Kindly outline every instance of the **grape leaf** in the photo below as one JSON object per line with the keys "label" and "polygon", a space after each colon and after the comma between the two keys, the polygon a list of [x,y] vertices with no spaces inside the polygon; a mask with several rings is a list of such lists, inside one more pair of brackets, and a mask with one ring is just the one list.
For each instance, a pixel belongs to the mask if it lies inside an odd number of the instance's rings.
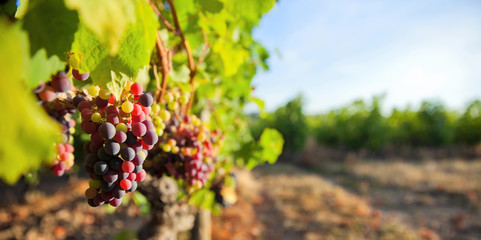
{"label": "grape leaf", "polygon": [[66,0],[67,5],[70,9],[74,9],[78,11],[82,23],[86,26],[97,36],[101,43],[105,44],[107,47],[110,55],[116,55],[120,48],[122,38],[129,25],[135,22],[135,1],[131,0],[103,1],[92,0]]}
{"label": "grape leaf", "polygon": [[242,145],[240,149],[236,153],[236,157],[241,160],[241,165],[244,165],[247,169],[251,169],[260,164],[267,162],[271,164],[275,163],[278,157],[282,152],[284,141],[281,134],[275,129],[265,128],[262,133],[260,138],[258,142],[249,141]]}
{"label": "grape leaf", "polygon": [[28,9],[23,20],[23,27],[28,33],[31,53],[36,53],[40,48],[45,48],[48,56],[57,55],[60,59],[64,59],[68,50],[69,50],[74,39],[74,34],[77,30],[78,23],[79,21],[77,12],[67,9],[62,0],[39,0],[37,1],[30,1],[28,4]]}
{"label": "grape leaf", "polygon": [[200,0],[199,2],[201,6],[202,11],[204,11],[212,13],[217,13],[221,11],[223,7],[223,3],[218,0]]}
{"label": "grape leaf", "polygon": [[46,51],[43,47],[42,49],[38,50],[32,58],[27,69],[26,83],[29,88],[32,89],[36,87],[41,83],[49,79],[51,75],[52,75],[59,71],[64,69],[66,63],[62,61],[55,55],[47,59]]}
{"label": "grape leaf", "polygon": [[109,50],[98,38],[92,31],[85,26],[81,26],[79,30],[75,35],[75,40],[72,46],[72,51],[80,54],[79,70],[82,72],[89,72],[93,83],[99,85],[106,87],[117,96],[119,96],[122,88],[124,87],[128,78],[134,78],[138,73],[140,69],[145,67],[149,63],[151,53],[155,43],[156,31],[159,25],[155,18],[154,14],[147,2],[138,0],[135,8],[136,18],[135,24],[130,24],[127,29],[123,39],[122,40],[117,55],[113,56],[109,54]]}
{"label": "grape leaf", "polygon": [[262,159],[272,164],[276,161],[278,157],[282,152],[284,141],[281,134],[276,130],[274,129],[266,128],[261,135],[259,142],[260,145],[263,149]]}
{"label": "grape leaf", "polygon": [[3,75],[3,79],[0,83],[0,89],[4,90],[0,97],[3,106],[2,113],[4,117],[0,118],[0,167],[0,178],[9,183],[13,183],[17,181],[21,175],[33,169],[37,169],[45,161],[51,160],[55,156],[53,144],[58,138],[59,126],[47,116],[43,109],[37,104],[33,94],[26,89],[24,83],[23,79],[25,75],[26,68],[30,66],[29,59],[27,34],[21,29],[19,25],[7,25],[4,19],[0,19],[0,53],[0,71]]}

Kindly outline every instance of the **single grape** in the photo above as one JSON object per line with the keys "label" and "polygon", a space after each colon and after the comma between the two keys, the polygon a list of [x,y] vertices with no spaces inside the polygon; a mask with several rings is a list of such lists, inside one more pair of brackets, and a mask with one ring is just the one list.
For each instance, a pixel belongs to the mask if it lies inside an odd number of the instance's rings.
{"label": "single grape", "polygon": [[107,154],[111,155],[115,155],[119,153],[120,149],[120,144],[117,142],[111,141],[107,141],[106,143],[105,141],[104,149]]}
{"label": "single grape", "polygon": [[90,95],[94,97],[97,97],[99,93],[100,89],[98,86],[95,86],[93,85],[89,87],[88,90],[87,90]]}
{"label": "single grape", "polygon": [[165,102],[168,103],[172,102],[174,99],[174,95],[171,93],[169,92],[165,94],[164,97]]}
{"label": "single grape", "polygon": [[84,97],[81,95],[76,95],[72,100],[72,104],[77,108],[80,102],[86,101]]}
{"label": "single grape", "polygon": [[96,197],[98,193],[97,190],[96,190],[92,188],[88,188],[85,192],[85,195],[88,199],[92,199]]}
{"label": "single grape", "polygon": [[103,175],[108,172],[108,164],[106,162],[102,161],[99,161],[94,164],[94,169],[95,173],[100,174],[98,175]]}
{"label": "single grape", "polygon": [[93,189],[97,189],[100,188],[100,181],[98,180],[90,179],[89,182],[89,187]]}
{"label": "single grape", "polygon": [[116,207],[120,206],[120,205],[122,202],[121,196],[120,198],[113,198],[113,199],[109,201],[109,204],[114,207]]}
{"label": "single grape", "polygon": [[91,106],[89,102],[87,101],[82,101],[78,103],[77,108],[80,112],[81,111],[84,109],[90,109]]}
{"label": "single grape", "polygon": [[114,137],[114,140],[119,143],[121,143],[125,142],[127,138],[127,134],[125,132],[121,131],[117,131]]}
{"label": "single grape", "polygon": [[137,173],[136,174],[136,181],[139,182],[143,181],[145,179],[146,175],[146,171],[143,169],[141,170]]}
{"label": "single grape", "polygon": [[122,170],[127,173],[130,173],[134,171],[135,167],[135,166],[132,162],[126,161],[125,160],[122,164]]}
{"label": "single grape", "polygon": [[127,179],[122,179],[124,180],[121,180],[119,184],[122,189],[124,190],[128,190],[132,187],[132,183],[131,181]]}
{"label": "single grape", "polygon": [[108,100],[103,99],[98,96],[95,99],[95,104],[99,107],[97,108],[102,108],[107,107],[108,103]]}
{"label": "single grape", "polygon": [[138,95],[142,94],[143,91],[143,87],[138,83],[133,83],[130,88],[130,92],[134,95]]}
{"label": "single grape", "polygon": [[98,130],[99,134],[105,139],[112,139],[115,135],[116,132],[115,127],[114,125],[108,122],[101,124]]}
{"label": "single grape", "polygon": [[38,95],[40,99],[44,102],[50,102],[54,100],[57,96],[57,95],[54,89],[50,86],[46,86]]}
{"label": "single grape", "polygon": [[125,147],[120,150],[120,154],[123,160],[124,159],[126,161],[130,161],[134,159],[136,153],[135,153],[134,149],[133,149],[129,147]]}
{"label": "single grape", "polygon": [[159,117],[164,121],[168,121],[171,117],[171,115],[169,111],[164,109],[165,110],[161,110],[159,114]]}
{"label": "single grape", "polygon": [[107,89],[103,88],[101,89],[100,89],[99,93],[99,97],[104,100],[107,100],[108,101],[112,94]]}
{"label": "single grape", "polygon": [[137,116],[142,113],[142,109],[141,105],[137,104],[134,104],[133,107],[132,113],[131,111],[132,116]]}
{"label": "single grape", "polygon": [[99,123],[101,121],[102,117],[100,113],[96,112],[91,115],[91,120],[94,122]]}
{"label": "single grape", "polygon": [[140,137],[144,136],[147,131],[147,129],[146,127],[143,123],[139,122],[137,123],[132,126],[132,132],[135,136]]}
{"label": "single grape", "polygon": [[130,113],[132,112],[134,107],[132,103],[129,101],[125,101],[127,102],[122,103],[121,108],[124,113]]}
{"label": "single grape", "polygon": [[80,81],[84,81],[88,79],[89,77],[89,73],[82,73],[82,74],[76,69],[72,69],[72,74],[74,77],[76,79]]}
{"label": "single grape", "polygon": [[150,93],[145,93],[141,95],[139,99],[139,103],[143,106],[145,107],[149,107],[151,106],[153,102],[153,98]]}
{"label": "single grape", "polygon": [[52,87],[58,92],[64,92],[68,91],[71,87],[71,82],[69,78],[65,75],[61,74],[57,74],[52,80],[51,83]]}
{"label": "single grape", "polygon": [[124,123],[120,123],[116,125],[116,129],[117,131],[121,131],[125,133],[125,131],[126,133],[128,129],[126,124]]}

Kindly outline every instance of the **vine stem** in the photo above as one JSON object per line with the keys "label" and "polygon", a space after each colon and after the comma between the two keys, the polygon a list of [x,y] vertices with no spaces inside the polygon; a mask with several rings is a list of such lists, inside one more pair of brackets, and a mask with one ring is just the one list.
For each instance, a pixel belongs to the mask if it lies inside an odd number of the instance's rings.
{"label": "vine stem", "polygon": [[193,55],[189,44],[185,37],[185,36],[180,26],[180,25],[176,10],[173,0],[167,0],[170,6],[176,32],[177,32],[181,39],[182,44],[184,48],[186,51],[188,58],[188,64],[190,72],[189,77],[190,78],[189,82],[191,90],[191,93],[189,98],[189,102],[186,108],[183,109],[183,115],[187,114],[190,110],[192,103],[193,98],[193,94],[195,91],[195,85],[196,65],[194,61]]}
{"label": "vine stem", "polygon": [[169,31],[175,33],[173,34],[177,34],[173,29],[171,25],[162,15],[159,10],[154,4],[151,0],[149,3],[154,12],[156,13],[166,27]]}
{"label": "vine stem", "polygon": [[157,66],[154,66],[154,76],[156,77],[157,83],[157,88],[154,99],[160,101],[158,102],[163,102],[163,97],[166,91],[167,85],[167,77],[169,73],[170,69],[169,67],[168,52],[162,41],[158,32],[157,31],[156,40],[156,45],[158,57],[160,59],[161,63],[161,82],[159,85],[159,80],[157,70]]}

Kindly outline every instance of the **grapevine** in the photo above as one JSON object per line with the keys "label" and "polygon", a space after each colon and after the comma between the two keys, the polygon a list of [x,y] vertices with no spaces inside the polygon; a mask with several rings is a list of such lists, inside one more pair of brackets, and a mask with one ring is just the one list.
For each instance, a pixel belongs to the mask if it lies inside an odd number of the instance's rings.
{"label": "grapevine", "polygon": [[[0,122],[0,139],[12,139],[0,145],[0,162],[5,168],[0,169],[0,178],[12,184],[24,174],[44,166],[57,176],[69,174],[69,169],[83,161],[83,166],[78,172],[86,172],[89,179],[85,194],[87,204],[93,207],[108,205],[118,207],[130,192],[142,192],[152,207],[152,218],[163,225],[170,221],[161,213],[169,205],[173,210],[189,204],[215,211],[221,206],[235,203],[235,184],[231,173],[238,167],[250,168],[265,162],[274,163],[282,148],[282,138],[275,130],[267,129],[260,139],[254,139],[247,129],[243,108],[251,99],[251,81],[258,68],[266,65],[267,51],[251,37],[251,33],[259,18],[274,5],[274,1],[187,1],[181,5],[175,0],[159,1],[153,0],[99,1],[40,0],[4,5],[0,9],[0,26],[1,72],[6,74],[6,81],[0,81],[0,88],[9,90],[7,94],[0,95],[0,101],[7,103],[5,113],[13,119]],[[14,159],[22,164],[13,164],[3,159]],[[28,152],[26,142],[35,146]],[[76,142],[77,149],[72,148],[74,135]],[[235,7],[240,3],[246,4],[243,8]],[[162,191],[170,197],[164,199]],[[19,99],[14,104],[11,99]]]}

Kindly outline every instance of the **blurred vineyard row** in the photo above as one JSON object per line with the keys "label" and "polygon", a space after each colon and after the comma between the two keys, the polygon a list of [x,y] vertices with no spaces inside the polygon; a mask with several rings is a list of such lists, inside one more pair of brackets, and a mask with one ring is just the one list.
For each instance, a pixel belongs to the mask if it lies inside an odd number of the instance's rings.
{"label": "blurred vineyard row", "polygon": [[409,107],[402,109],[393,108],[388,115],[382,112],[383,96],[375,96],[368,102],[359,99],[348,105],[324,114],[305,116],[303,112],[303,101],[301,95],[274,112],[266,114],[262,118],[257,115],[251,115],[250,124],[253,136],[259,137],[263,128],[268,127],[274,128],[281,132],[285,140],[284,150],[296,152],[304,149],[307,137],[314,137],[320,145],[349,150],[366,150],[370,152],[376,152],[388,148],[444,148],[456,146],[476,147],[481,141],[481,101],[476,100],[469,104],[464,111],[453,111],[446,108],[440,101],[425,101],[416,109]]}

